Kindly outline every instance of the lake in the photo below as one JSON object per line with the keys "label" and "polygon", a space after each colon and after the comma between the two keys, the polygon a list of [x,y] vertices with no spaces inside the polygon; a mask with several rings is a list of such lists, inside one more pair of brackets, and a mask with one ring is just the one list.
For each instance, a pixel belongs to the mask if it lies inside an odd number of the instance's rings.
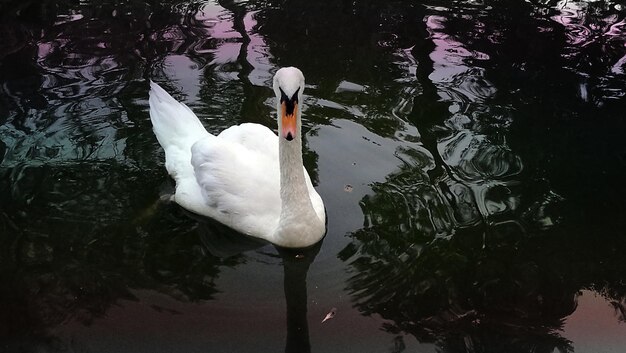
{"label": "lake", "polygon": [[[626,209],[626,6],[614,1],[304,1],[182,1],[4,0],[0,6],[0,352],[623,352],[626,348]],[[311,249],[287,250],[244,237],[215,222],[194,215],[166,200],[175,187],[164,166],[164,154],[153,133],[148,111],[149,80],[153,80],[194,111],[211,134],[247,121],[277,128],[272,75],[282,66],[298,66],[306,76],[303,107],[304,163],[327,209],[327,237]]]}

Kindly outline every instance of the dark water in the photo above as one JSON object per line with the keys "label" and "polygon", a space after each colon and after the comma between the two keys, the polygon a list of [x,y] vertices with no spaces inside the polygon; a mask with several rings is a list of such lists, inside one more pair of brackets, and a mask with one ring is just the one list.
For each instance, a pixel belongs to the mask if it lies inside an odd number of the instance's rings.
{"label": "dark water", "polygon": [[[0,20],[0,352],[623,352],[626,348],[626,186],[626,8],[617,2],[537,1],[315,1],[2,1]],[[164,168],[163,153],[151,130],[147,103],[148,79],[154,79],[196,112],[209,131],[216,133],[233,124],[251,121],[275,127],[270,79],[279,66],[295,65],[305,72],[305,163],[328,209],[328,235],[318,247],[302,253],[282,252],[270,245],[246,240],[210,221],[199,219],[159,199],[174,187]],[[337,316],[320,323],[333,307]]]}

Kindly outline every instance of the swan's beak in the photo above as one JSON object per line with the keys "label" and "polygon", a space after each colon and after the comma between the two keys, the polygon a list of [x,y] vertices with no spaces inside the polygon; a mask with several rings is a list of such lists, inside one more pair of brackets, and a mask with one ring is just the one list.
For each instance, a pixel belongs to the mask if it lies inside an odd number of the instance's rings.
{"label": "swan's beak", "polygon": [[296,122],[297,118],[298,103],[291,101],[292,102],[283,101],[281,104],[281,136],[289,141],[293,140],[296,136],[297,126]]}

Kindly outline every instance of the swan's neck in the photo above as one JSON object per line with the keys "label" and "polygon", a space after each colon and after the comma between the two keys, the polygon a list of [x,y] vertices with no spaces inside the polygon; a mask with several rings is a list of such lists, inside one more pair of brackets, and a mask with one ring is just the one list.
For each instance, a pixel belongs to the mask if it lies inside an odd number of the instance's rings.
{"label": "swan's neck", "polygon": [[[303,168],[302,145],[301,137],[297,136],[294,140],[288,141],[281,137],[279,143],[280,175],[280,185],[281,199],[283,206],[292,206],[300,203],[304,196],[308,201],[308,191],[306,186]],[[283,210],[288,211],[288,207]]]}
{"label": "swan's neck", "polygon": [[279,138],[280,182],[281,213],[276,236],[281,238],[281,245],[285,246],[298,247],[304,244],[310,245],[312,243],[306,240],[308,236],[315,237],[314,231],[319,227],[320,220],[314,210],[310,197],[303,168],[302,147],[302,139],[300,135],[300,126],[298,126],[296,138],[291,141],[288,141],[282,137]]}

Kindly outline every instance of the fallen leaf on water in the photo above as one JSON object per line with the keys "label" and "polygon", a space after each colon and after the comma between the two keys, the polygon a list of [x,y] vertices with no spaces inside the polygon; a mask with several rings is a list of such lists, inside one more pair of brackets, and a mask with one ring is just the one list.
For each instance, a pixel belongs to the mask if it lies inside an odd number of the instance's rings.
{"label": "fallen leaf on water", "polygon": [[322,321],[322,323],[333,318],[334,318],[335,315],[337,310],[336,308],[332,308],[325,317]]}

